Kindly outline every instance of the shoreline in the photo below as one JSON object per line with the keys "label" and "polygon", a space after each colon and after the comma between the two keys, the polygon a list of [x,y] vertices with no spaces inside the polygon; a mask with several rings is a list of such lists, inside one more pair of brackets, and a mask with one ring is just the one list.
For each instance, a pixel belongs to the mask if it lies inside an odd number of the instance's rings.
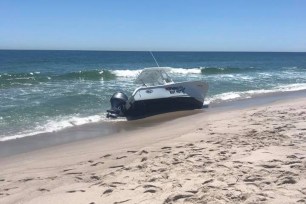
{"label": "shoreline", "polygon": [[118,133],[116,137],[96,138],[60,145],[0,159],[2,170],[0,174],[0,198],[5,203],[148,203],[212,203],[257,203],[261,202],[274,203],[293,203],[306,201],[306,128],[306,97],[301,95],[293,100],[292,96],[287,94],[288,98],[280,101],[274,97],[270,103],[246,107],[241,105],[235,109],[228,107],[222,107],[218,111],[202,113],[179,118],[154,126]]}
{"label": "shoreline", "polygon": [[162,114],[134,121],[113,121],[93,123],[73,127],[54,132],[46,133],[4,141],[0,142],[0,160],[3,158],[26,153],[47,148],[50,148],[80,141],[85,141],[98,138],[102,139],[115,136],[121,132],[132,131],[149,127],[152,127],[178,119],[186,117],[191,117],[198,114],[213,114],[217,112],[239,110],[244,108],[257,107],[280,101],[289,100],[293,98],[302,98],[306,96],[306,90],[300,90],[302,91],[283,92],[266,94],[250,98],[210,104],[209,107],[201,110],[196,110],[175,112]]}

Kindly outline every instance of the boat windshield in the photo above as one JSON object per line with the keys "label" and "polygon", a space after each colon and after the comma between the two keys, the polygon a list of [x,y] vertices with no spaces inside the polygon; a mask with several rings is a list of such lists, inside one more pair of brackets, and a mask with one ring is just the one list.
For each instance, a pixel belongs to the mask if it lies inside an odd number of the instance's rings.
{"label": "boat windshield", "polygon": [[162,85],[170,83],[173,83],[172,79],[169,77],[166,71],[169,70],[166,68],[145,68],[138,76],[135,81],[136,84],[141,84],[145,86],[151,85],[155,86],[158,85]]}

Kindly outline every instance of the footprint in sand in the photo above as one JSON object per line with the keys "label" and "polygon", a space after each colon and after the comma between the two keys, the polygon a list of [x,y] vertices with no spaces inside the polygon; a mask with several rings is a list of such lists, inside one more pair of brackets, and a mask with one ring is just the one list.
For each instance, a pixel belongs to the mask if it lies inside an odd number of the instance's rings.
{"label": "footprint in sand", "polygon": [[128,150],[127,153],[136,153],[137,151],[132,150]]}
{"label": "footprint in sand", "polygon": [[151,178],[147,181],[150,182],[154,182],[158,179],[156,178]]}
{"label": "footprint in sand", "polygon": [[83,173],[81,172],[67,172],[69,173],[65,173],[65,175],[81,175]]}
{"label": "footprint in sand", "polygon": [[103,194],[108,194],[113,192],[113,189],[108,189],[104,191]]}
{"label": "footprint in sand", "polygon": [[147,190],[143,193],[149,192],[150,193],[155,193],[156,191],[156,189],[162,190],[163,189],[154,185],[146,184],[148,185],[144,185],[143,188]]}
{"label": "footprint in sand", "polygon": [[149,190],[145,190],[144,193],[156,193],[156,190],[152,189],[147,189]]}
{"label": "footprint in sand", "polygon": [[106,154],[106,155],[99,157],[102,158],[107,158],[111,156],[111,154]]}
{"label": "footprint in sand", "polygon": [[187,147],[191,147],[195,145],[191,143],[184,145]]}
{"label": "footprint in sand", "polygon": [[123,168],[125,166],[123,165],[118,165],[114,166],[110,166],[109,168]]}
{"label": "footprint in sand", "polygon": [[204,185],[210,183],[214,181],[214,179],[210,179],[205,181],[201,184]]}
{"label": "footprint in sand", "polygon": [[144,150],[143,150],[138,154],[140,155],[144,154],[148,154],[148,151]]}
{"label": "footprint in sand", "polygon": [[291,184],[295,184],[296,182],[296,180],[292,177],[289,176],[287,177],[282,178],[277,181],[278,184],[277,185]]}
{"label": "footprint in sand", "polygon": [[50,177],[45,178],[47,179],[54,180],[58,177],[56,176],[52,176]]}
{"label": "footprint in sand", "polygon": [[141,162],[147,161],[148,158],[147,157],[143,157],[141,160]]}
{"label": "footprint in sand", "polygon": [[220,155],[224,155],[229,152],[227,151],[220,151],[219,153]]}
{"label": "footprint in sand", "polygon": [[242,181],[247,182],[251,182],[260,181],[263,179],[261,177],[255,176],[248,176]]}
{"label": "footprint in sand", "polygon": [[114,204],[119,204],[127,202],[131,200],[132,199],[129,199],[125,200],[112,203]]}
{"label": "footprint in sand", "polygon": [[84,190],[69,190],[71,191],[66,191],[66,193],[70,193],[81,192],[87,192]]}
{"label": "footprint in sand", "polygon": [[96,162],[96,163],[89,165],[92,166],[96,166],[100,164],[104,164],[104,162]]}
{"label": "footprint in sand", "polygon": [[270,169],[271,168],[281,168],[277,165],[273,164],[263,164],[259,166]]}
{"label": "footprint in sand", "polygon": [[27,178],[19,180],[21,182],[26,182],[34,180],[34,178]]}
{"label": "footprint in sand", "polygon": [[49,192],[50,190],[44,188],[40,188],[36,190],[39,190],[37,191],[45,192]]}
{"label": "footprint in sand", "polygon": [[172,148],[168,146],[163,147],[160,149],[164,149],[162,150],[167,149],[168,150]]}
{"label": "footprint in sand", "polygon": [[116,157],[117,160],[122,159],[128,157],[126,156],[122,156],[120,157]]}
{"label": "footprint in sand", "polygon": [[99,180],[102,179],[98,176],[94,175],[89,178],[95,180]]}
{"label": "footprint in sand", "polygon": [[17,187],[13,187],[9,188],[3,189],[3,191],[8,191],[19,188]]}
{"label": "footprint in sand", "polygon": [[197,156],[201,156],[203,154],[191,154],[189,155],[184,159],[186,159],[191,158]]}
{"label": "footprint in sand", "polygon": [[175,160],[177,161],[172,162],[173,165],[177,165],[178,164],[183,163],[183,162],[176,159]]}
{"label": "footprint in sand", "polygon": [[292,160],[294,161],[290,161],[284,162],[284,165],[288,165],[297,164],[303,163],[301,161],[297,160]]}
{"label": "footprint in sand", "polygon": [[174,195],[172,195],[167,198],[164,202],[165,203],[171,203],[181,199],[192,197],[194,195],[186,194],[180,194],[176,195],[172,196]]}
{"label": "footprint in sand", "polygon": [[206,149],[203,147],[201,148],[199,147],[195,148],[192,148],[192,151],[200,151]]}
{"label": "footprint in sand", "polygon": [[65,169],[61,172],[66,172],[74,169]]}
{"label": "footprint in sand", "polygon": [[83,178],[76,176],[75,178],[78,180],[83,180]]}
{"label": "footprint in sand", "polygon": [[198,193],[199,190],[189,190],[185,192],[190,193],[194,194]]}

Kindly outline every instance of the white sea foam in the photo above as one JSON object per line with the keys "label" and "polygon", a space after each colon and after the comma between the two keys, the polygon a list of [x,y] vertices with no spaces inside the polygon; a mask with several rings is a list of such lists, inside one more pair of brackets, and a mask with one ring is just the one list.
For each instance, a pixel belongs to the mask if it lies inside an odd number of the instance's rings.
{"label": "white sea foam", "polygon": [[294,91],[305,90],[306,88],[306,83],[295,83],[297,84],[283,85],[279,86],[278,89],[283,92],[290,91]]}
{"label": "white sea foam", "polygon": [[201,74],[201,69],[199,68],[192,68],[188,69],[182,68],[170,68],[170,73],[179,74]]}
{"label": "white sea foam", "polygon": [[116,76],[121,77],[135,77],[142,71],[140,70],[114,70],[110,72],[114,73]]}
{"label": "white sea foam", "polygon": [[247,80],[245,81],[250,81],[254,79],[253,77],[245,75],[240,75],[240,73],[237,77],[238,79]]}
{"label": "white sea foam", "polygon": [[294,70],[298,68],[297,66],[292,66],[294,67],[281,67],[289,70]]}
{"label": "white sea foam", "polygon": [[76,115],[76,116],[61,118],[50,120],[45,123],[45,124],[35,127],[35,129],[22,132],[16,135],[11,135],[5,136],[0,138],[0,142],[15,139],[31,136],[37,135],[38,134],[54,132],[65,129],[70,127],[84,125],[84,124],[100,122],[101,121],[106,121],[106,122],[110,121],[104,116],[106,115],[96,115],[84,117],[81,117]]}
{"label": "white sea foam", "polygon": [[296,83],[298,84],[280,85],[275,87],[271,89],[266,89],[252,90],[240,92],[228,92],[220,94],[218,94],[209,98],[206,99],[207,103],[209,103],[219,101],[227,101],[240,98],[250,98],[257,95],[270,93],[283,92],[298,91],[302,90],[306,90],[306,83]]}
{"label": "white sea foam", "polygon": [[261,72],[257,74],[259,74],[259,75],[267,78],[272,76],[272,74],[271,73]]}
{"label": "white sea foam", "polygon": [[233,100],[232,99],[240,98],[241,96],[239,92],[225,92],[227,93],[218,94],[209,98],[206,99],[206,101],[208,104],[212,102],[218,101],[222,100],[221,101]]}

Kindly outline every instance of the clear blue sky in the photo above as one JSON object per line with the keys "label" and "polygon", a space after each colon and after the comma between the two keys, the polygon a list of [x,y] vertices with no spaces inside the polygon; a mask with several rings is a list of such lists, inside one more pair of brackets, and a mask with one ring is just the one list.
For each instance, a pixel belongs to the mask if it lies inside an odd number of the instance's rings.
{"label": "clear blue sky", "polygon": [[0,49],[61,49],[94,50],[154,50],[209,51],[306,51],[306,0],[185,0],[86,0],[82,1],[72,0],[0,0]]}

